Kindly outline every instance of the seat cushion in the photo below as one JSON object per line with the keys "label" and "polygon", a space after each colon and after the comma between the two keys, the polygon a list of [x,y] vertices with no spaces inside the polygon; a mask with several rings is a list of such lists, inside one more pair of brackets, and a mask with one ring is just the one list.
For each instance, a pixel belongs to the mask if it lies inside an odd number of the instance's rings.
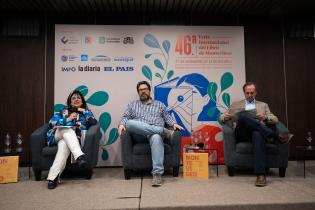
{"label": "seat cushion", "polygon": [[55,156],[57,152],[58,147],[57,146],[53,146],[49,147],[50,146],[45,146],[42,150],[42,155],[45,156]]}
{"label": "seat cushion", "polygon": [[131,133],[130,134],[132,138],[133,143],[147,143],[148,142],[145,136],[139,135],[140,134]]}
{"label": "seat cushion", "polygon": [[[151,153],[150,145],[147,143],[138,143],[133,145],[133,154],[138,155],[150,155]],[[171,153],[172,150],[170,145],[168,144],[164,144],[164,150],[165,154],[167,154]]]}
{"label": "seat cushion", "polygon": [[[252,154],[253,152],[253,146],[251,142],[240,142],[236,144],[236,151],[237,153],[246,154]],[[279,153],[279,150],[278,145],[274,144],[266,143],[267,154],[275,154],[275,155]]]}

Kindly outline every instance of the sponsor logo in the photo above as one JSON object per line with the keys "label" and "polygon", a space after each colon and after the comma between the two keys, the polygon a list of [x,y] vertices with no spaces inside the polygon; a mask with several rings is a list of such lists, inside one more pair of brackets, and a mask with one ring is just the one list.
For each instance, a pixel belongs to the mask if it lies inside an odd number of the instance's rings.
{"label": "sponsor logo", "polygon": [[92,42],[93,40],[91,36],[85,36],[84,39],[84,43],[87,44],[92,44]]}
{"label": "sponsor logo", "polygon": [[77,58],[77,56],[73,55],[63,55],[62,54],[61,59],[63,62],[71,61],[75,61]]}
{"label": "sponsor logo", "polygon": [[121,38],[115,37],[109,37],[111,38],[107,38],[107,43],[120,43],[121,42]]}
{"label": "sponsor logo", "polygon": [[93,61],[96,62],[107,62],[111,61],[110,57],[102,55],[98,55],[90,59]]}
{"label": "sponsor logo", "polygon": [[64,35],[61,39],[61,41],[64,45],[65,44],[69,41]]}
{"label": "sponsor logo", "polygon": [[73,50],[68,48],[67,48],[63,48],[62,51],[67,52],[69,52]]}
{"label": "sponsor logo", "polygon": [[116,69],[116,71],[134,71],[134,67],[132,66],[117,66]]}
{"label": "sponsor logo", "polygon": [[135,59],[132,57],[114,57],[114,61],[121,62],[131,62]]}
{"label": "sponsor logo", "polygon": [[99,44],[105,44],[106,42],[106,37],[99,37]]}
{"label": "sponsor logo", "polygon": [[88,61],[88,55],[86,54],[81,54],[81,59],[79,60],[84,61]]}
{"label": "sponsor logo", "polygon": [[64,45],[69,44],[77,44],[79,43],[79,39],[77,37],[71,36],[63,36],[60,40]]}
{"label": "sponsor logo", "polygon": [[104,71],[114,71],[114,68],[112,67],[104,67]]}
{"label": "sponsor logo", "polygon": [[134,40],[133,37],[125,37],[123,40],[123,44],[134,44]]}
{"label": "sponsor logo", "polygon": [[63,67],[62,66],[61,71],[66,72],[75,72],[76,71],[76,67]]}
{"label": "sponsor logo", "polygon": [[62,55],[61,58],[62,61],[65,62],[68,60],[68,56],[64,55]]}
{"label": "sponsor logo", "polygon": [[88,72],[96,71],[100,71],[100,67],[98,66],[90,66],[86,65],[88,66],[78,66],[78,71],[83,72],[87,72],[90,71]]}

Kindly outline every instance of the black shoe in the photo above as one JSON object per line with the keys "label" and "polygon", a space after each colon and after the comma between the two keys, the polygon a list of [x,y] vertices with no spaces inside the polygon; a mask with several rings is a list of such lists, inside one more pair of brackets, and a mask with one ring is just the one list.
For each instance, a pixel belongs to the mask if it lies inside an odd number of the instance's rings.
{"label": "black shoe", "polygon": [[86,159],[86,155],[82,155],[78,157],[76,161],[77,161],[79,168],[86,168],[88,164],[87,160]]}
{"label": "black shoe", "polygon": [[53,180],[48,180],[48,189],[55,189],[57,187],[58,183],[59,175]]}

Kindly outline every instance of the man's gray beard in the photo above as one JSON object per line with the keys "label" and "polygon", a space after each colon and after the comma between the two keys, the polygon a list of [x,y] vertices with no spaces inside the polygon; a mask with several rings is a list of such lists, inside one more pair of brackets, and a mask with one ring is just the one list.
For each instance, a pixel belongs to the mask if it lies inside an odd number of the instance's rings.
{"label": "man's gray beard", "polygon": [[150,96],[146,94],[142,94],[141,96],[140,94],[140,100],[143,102],[145,102],[149,100],[150,98]]}

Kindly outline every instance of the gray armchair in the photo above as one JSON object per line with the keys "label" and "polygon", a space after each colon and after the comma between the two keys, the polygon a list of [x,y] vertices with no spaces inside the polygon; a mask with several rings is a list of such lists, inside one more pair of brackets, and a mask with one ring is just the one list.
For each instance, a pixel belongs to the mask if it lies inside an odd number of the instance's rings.
{"label": "gray armchair", "polygon": [[[124,131],[121,136],[122,160],[124,172],[125,179],[130,179],[133,170],[152,170],[152,164],[151,151],[149,143],[142,143],[141,139],[145,138],[143,136],[131,133],[127,131]],[[179,173],[180,159],[181,135],[180,131],[175,131],[172,140],[166,139],[164,141],[164,167],[167,168],[173,167],[173,176],[177,177]]]}
{"label": "gray armchair", "polygon": [[[38,181],[41,179],[41,172],[44,170],[49,170],[54,160],[55,156],[57,152],[57,146],[48,147],[46,143],[46,134],[48,127],[48,123],[47,123],[34,131],[31,135],[31,146],[32,166],[35,176],[35,180]],[[82,169],[87,179],[90,179],[93,173],[93,169],[96,165],[98,160],[99,142],[100,134],[100,126],[98,122],[97,124],[90,127],[86,133],[84,144],[82,150],[87,156],[88,162],[88,166],[84,169]],[[80,170],[76,164],[70,164],[70,161],[68,161],[65,170]]]}
{"label": "gray armchair", "polygon": [[[235,168],[253,168],[254,164],[253,150],[252,148],[253,146],[251,142],[240,142],[236,143],[236,140],[233,126],[231,121],[227,121],[222,127],[223,128],[224,144],[224,155],[225,165],[227,165],[229,177],[234,175]],[[288,163],[288,154],[289,148],[288,144],[277,144],[267,143],[266,147],[267,153],[266,158],[267,158],[266,162],[266,166],[267,172],[271,168],[279,168],[279,177],[285,177],[286,170]],[[288,129],[280,122],[276,123],[276,128],[279,133],[288,132]]]}

